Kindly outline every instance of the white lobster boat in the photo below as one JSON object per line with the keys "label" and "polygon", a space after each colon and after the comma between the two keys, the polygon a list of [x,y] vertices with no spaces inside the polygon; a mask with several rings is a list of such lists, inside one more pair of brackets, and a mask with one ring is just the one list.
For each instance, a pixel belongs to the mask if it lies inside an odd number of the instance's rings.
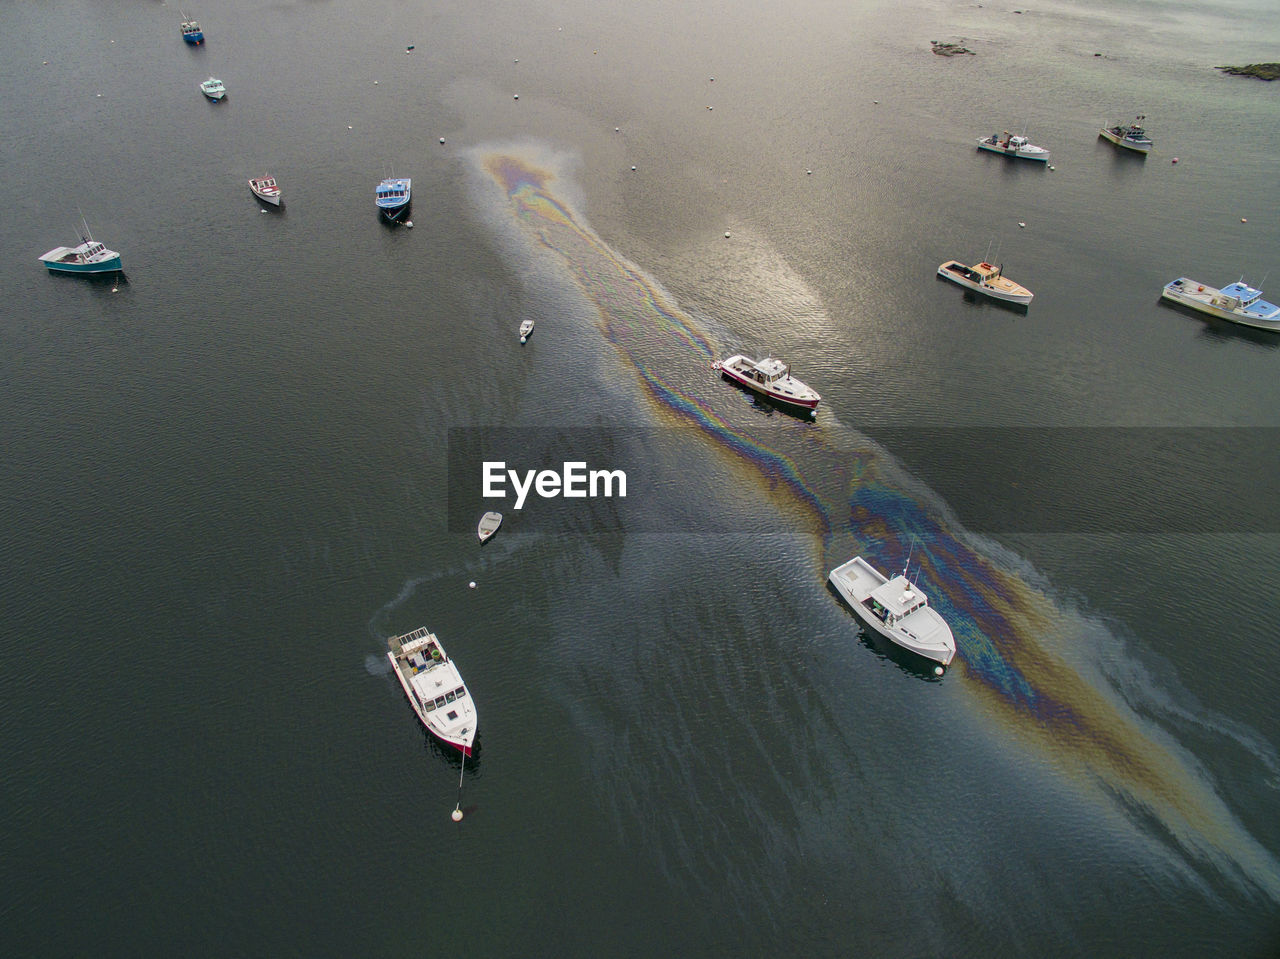
{"label": "white lobster boat", "polygon": [[780,359],[768,358],[756,361],[741,354],[736,354],[723,361],[716,361],[714,368],[738,384],[769,399],[784,405],[810,411],[811,415],[816,415],[816,408],[820,400],[820,395],[805,384],[791,375],[788,366]]}
{"label": "white lobster boat", "polygon": [[1181,276],[1163,287],[1162,297],[1219,318],[1258,329],[1280,331],[1280,307],[1262,299],[1262,290],[1247,285],[1242,280],[1218,289]]}
{"label": "white lobster boat", "polygon": [[1145,156],[1150,152],[1153,146],[1153,142],[1141,124],[1145,119],[1145,115],[1138,115],[1133,123],[1115,125],[1101,128],[1099,135],[1116,145]]}
{"label": "white lobster boat", "polygon": [[1047,162],[1050,156],[1050,151],[1038,146],[1031,144],[1025,136],[1013,135],[1006,131],[999,135],[993,134],[989,137],[977,140],[978,149],[997,153],[1011,157]]}
{"label": "white lobster boat", "polygon": [[918,655],[939,664],[935,671],[940,675],[956,654],[956,644],[951,629],[941,615],[929,605],[926,595],[907,579],[906,571],[889,579],[859,556],[833,570],[829,575],[829,581],[850,606],[858,618],[869,630]]}
{"label": "white lobster boat", "polygon": [[423,627],[409,633],[388,639],[388,657],[404,691],[417,716],[430,733],[443,742],[461,751],[465,757],[471,756],[477,727],[477,717],[474,703],[458,670],[435,635]]}
{"label": "white lobster boat", "polygon": [[938,275],[961,286],[997,299],[1021,305],[1029,305],[1033,298],[1031,291],[1003,275],[1003,265],[998,267],[985,261],[975,266],[970,267],[956,260],[951,260],[939,265]]}
{"label": "white lobster boat", "polygon": [[252,193],[261,201],[276,206],[280,206],[282,199],[282,191],[273,176],[263,176],[249,179],[248,183]]}
{"label": "white lobster boat", "polygon": [[209,99],[215,102],[221,101],[226,95],[226,88],[224,83],[219,79],[214,77],[210,77],[199,84],[202,93]]}

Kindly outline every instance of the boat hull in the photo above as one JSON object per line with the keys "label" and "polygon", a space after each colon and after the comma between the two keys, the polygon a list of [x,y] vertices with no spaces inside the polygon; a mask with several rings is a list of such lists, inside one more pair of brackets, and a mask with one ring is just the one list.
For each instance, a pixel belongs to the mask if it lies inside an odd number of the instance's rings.
{"label": "boat hull", "polygon": [[1232,309],[1215,304],[1214,300],[1220,296],[1222,291],[1183,277],[1166,284],[1162,291],[1162,298],[1208,315],[1243,326],[1280,333],[1280,308],[1260,300],[1261,308],[1251,314],[1248,310]]}

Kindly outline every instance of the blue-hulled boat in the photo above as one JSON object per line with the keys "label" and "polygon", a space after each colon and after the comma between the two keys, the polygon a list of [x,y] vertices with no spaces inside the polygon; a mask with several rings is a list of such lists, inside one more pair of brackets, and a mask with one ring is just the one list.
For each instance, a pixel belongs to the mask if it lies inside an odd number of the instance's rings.
{"label": "blue-hulled boat", "polygon": [[186,18],[186,14],[182,14],[184,18],[182,23],[181,30],[183,39],[189,44],[194,45],[201,45],[204,41],[204,36],[198,21]]}
{"label": "blue-hulled boat", "polygon": [[118,252],[107,249],[103,244],[93,240],[86,223],[82,219],[81,243],[74,247],[57,247],[38,258],[52,272],[58,272],[91,275],[119,271],[123,268],[121,256]]}
{"label": "blue-hulled boat", "polygon": [[397,221],[409,207],[411,199],[411,178],[397,178],[382,179],[376,191],[376,203],[379,210],[388,220]]}

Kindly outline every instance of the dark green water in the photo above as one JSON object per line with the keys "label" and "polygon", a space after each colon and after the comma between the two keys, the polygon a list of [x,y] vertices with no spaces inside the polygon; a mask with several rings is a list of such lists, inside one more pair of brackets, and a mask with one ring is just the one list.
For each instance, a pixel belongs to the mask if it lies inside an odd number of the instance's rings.
{"label": "dark green water", "polygon": [[[1158,305],[1159,287],[1177,275],[1261,284],[1280,261],[1276,89],[1212,71],[1212,65],[1273,59],[1278,16],[1259,2],[1206,12],[1168,3],[1027,10],[919,5],[441,7],[305,3],[196,9],[209,43],[185,48],[176,6],[12,3],[0,10],[4,321],[0,322],[1,755],[5,762],[0,940],[11,955],[459,955],[1272,956],[1280,946],[1274,646],[1280,552],[1274,455],[1280,342]],[[642,463],[630,525],[601,534],[593,513],[549,529],[531,506],[482,550],[465,528],[487,504],[447,498],[450,428],[615,428],[620,459]],[[961,643],[956,665],[936,683],[866,639],[823,582],[831,566],[860,551],[895,569],[910,548]],[[467,767],[456,826],[458,760],[426,737],[385,665],[385,636],[425,624],[460,664],[480,711],[480,752]],[[709,372],[709,358],[739,351],[780,354],[825,397],[817,424],[761,414]],[[979,260],[988,250],[1037,295],[1025,315],[974,301],[933,276],[943,259]],[[50,277],[35,257],[73,238],[78,213],[125,262],[125,284]],[[1053,152],[1053,171],[977,153],[976,137],[1021,126]],[[413,230],[378,223],[372,189],[388,169],[414,178]],[[1100,124],[1145,112],[1157,152],[1136,161],[1095,137]],[[244,181],[269,171],[284,185],[285,211],[261,214]],[[977,57],[932,57],[928,41],[963,38]],[[226,103],[205,103],[196,85],[212,73],[228,84]],[[1089,519],[1054,525],[1046,489]],[[1134,524],[1181,510],[1222,524]],[[1074,429],[1135,443],[1064,442]],[[526,315],[539,325],[523,348],[514,331]],[[1095,474],[1070,459],[1106,450]]]}

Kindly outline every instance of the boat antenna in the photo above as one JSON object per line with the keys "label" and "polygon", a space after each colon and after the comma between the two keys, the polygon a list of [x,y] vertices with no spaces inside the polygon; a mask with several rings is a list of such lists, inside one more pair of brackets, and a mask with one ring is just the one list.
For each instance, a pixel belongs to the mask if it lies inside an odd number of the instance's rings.
{"label": "boat antenna", "polygon": [[904,578],[907,578],[911,558],[913,554],[915,540],[916,538],[914,534],[912,534],[912,541],[909,549],[909,553],[906,564],[904,565],[903,574]]}
{"label": "boat antenna", "polygon": [[984,262],[990,262],[991,245],[992,247],[993,239],[989,241],[987,252],[984,258]]}

